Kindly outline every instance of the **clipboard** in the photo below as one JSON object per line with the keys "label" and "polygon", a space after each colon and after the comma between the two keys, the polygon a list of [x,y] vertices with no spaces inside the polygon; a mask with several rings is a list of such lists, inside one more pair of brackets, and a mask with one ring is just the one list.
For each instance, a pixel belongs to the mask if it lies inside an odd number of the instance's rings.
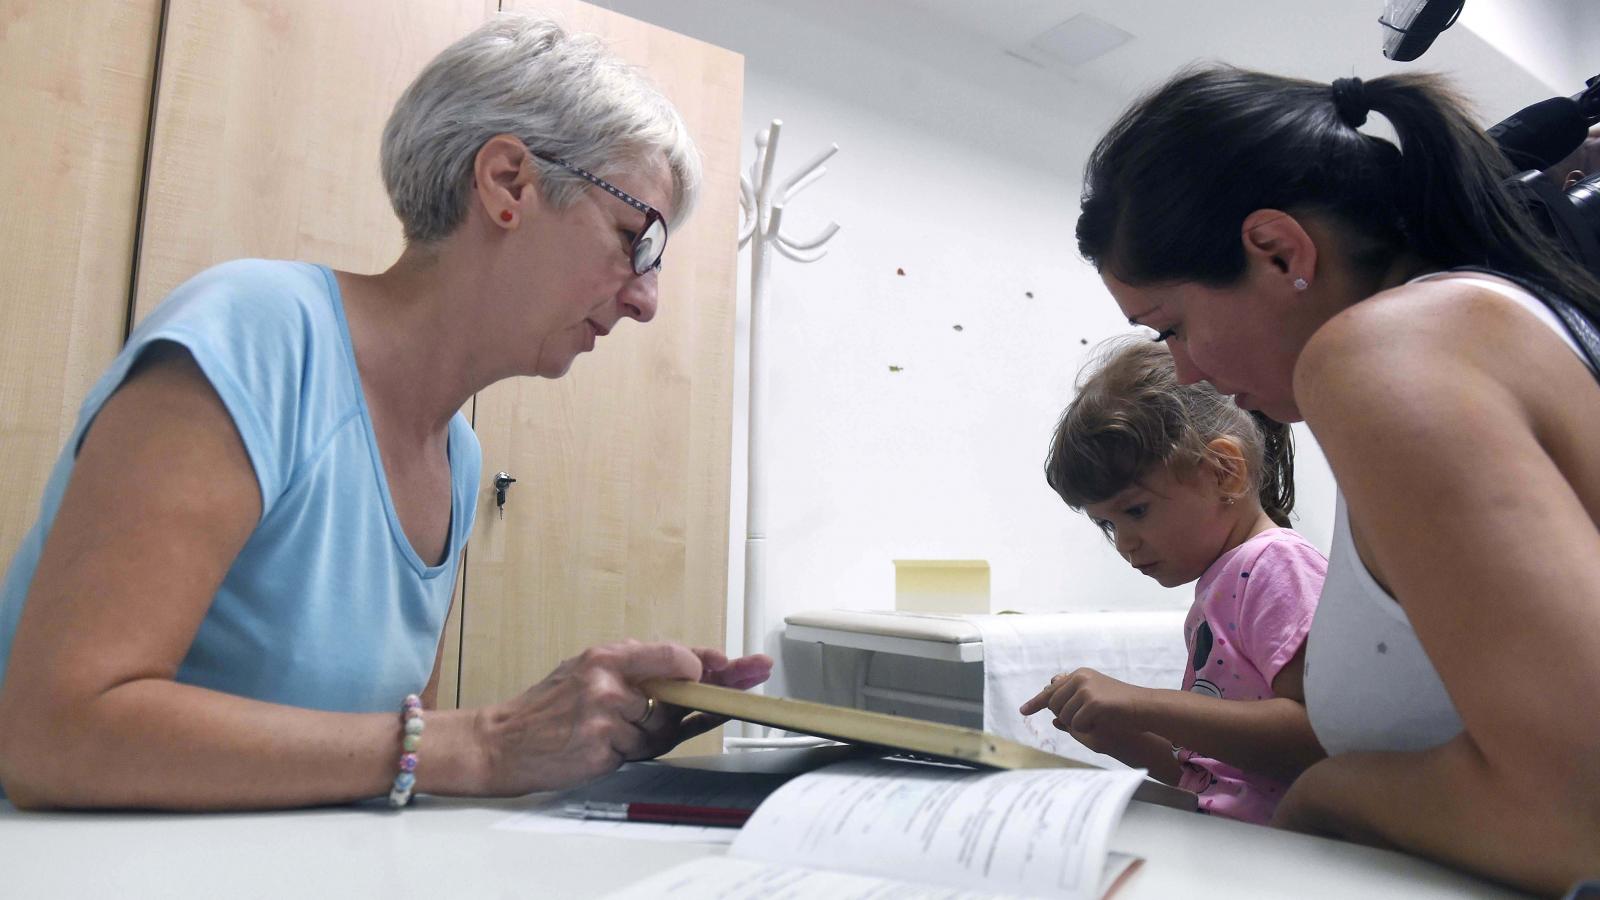
{"label": "clipboard", "polygon": [[[899,755],[909,755],[975,767],[1001,769],[1072,768],[1100,768],[1093,765],[1042,751],[980,730],[863,710],[788,698],[756,694],[713,685],[680,680],[652,679],[641,684],[646,695],[666,704],[847,743],[877,748]],[[1196,794],[1147,778],[1135,793],[1135,799],[1190,811],[1198,809]]]}

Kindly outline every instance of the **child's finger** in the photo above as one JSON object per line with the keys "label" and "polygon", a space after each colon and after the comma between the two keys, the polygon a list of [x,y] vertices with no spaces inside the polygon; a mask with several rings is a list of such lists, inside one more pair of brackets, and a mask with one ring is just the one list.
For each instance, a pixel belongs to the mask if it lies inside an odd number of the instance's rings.
{"label": "child's finger", "polygon": [[1050,701],[1055,691],[1057,691],[1063,681],[1069,677],[1067,673],[1059,673],[1051,678],[1049,684],[1036,695],[1021,706],[1020,713],[1025,716],[1038,712],[1050,705]]}
{"label": "child's finger", "polygon": [[1045,709],[1055,688],[1054,681],[1033,697],[1026,701],[1019,709],[1020,715],[1028,716]]}

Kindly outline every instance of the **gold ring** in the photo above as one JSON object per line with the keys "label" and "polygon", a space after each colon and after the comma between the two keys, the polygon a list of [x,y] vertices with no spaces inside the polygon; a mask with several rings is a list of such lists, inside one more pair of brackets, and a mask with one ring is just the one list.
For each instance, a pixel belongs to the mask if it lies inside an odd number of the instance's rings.
{"label": "gold ring", "polygon": [[655,711],[656,705],[656,700],[652,697],[648,697],[646,703],[646,708],[644,713],[639,719],[635,720],[634,724],[641,725],[647,721]]}

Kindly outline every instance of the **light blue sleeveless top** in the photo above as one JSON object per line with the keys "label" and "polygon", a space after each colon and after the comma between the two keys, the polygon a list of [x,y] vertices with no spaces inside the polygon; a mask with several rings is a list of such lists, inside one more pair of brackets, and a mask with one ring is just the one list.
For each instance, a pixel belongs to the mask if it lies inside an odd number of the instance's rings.
{"label": "light blue sleeveless top", "polygon": [[180,286],[143,322],[83,404],[76,426],[47,484],[38,519],[11,563],[0,594],[0,679],[43,544],[73,469],[75,453],[94,418],[143,351],[156,341],[173,341],[188,349],[230,413],[255,471],[262,500],[262,517],[219,588],[177,675],[177,681],[260,700],[328,711],[397,711],[406,694],[420,691],[428,681],[450,602],[458,559],[472,527],[481,461],[478,440],[460,413],[449,422],[448,450],[453,486],[449,547],[442,564],[430,567],[415,553],[397,518],[366,405],[337,281],[327,268],[294,262],[246,260],[218,265]]}

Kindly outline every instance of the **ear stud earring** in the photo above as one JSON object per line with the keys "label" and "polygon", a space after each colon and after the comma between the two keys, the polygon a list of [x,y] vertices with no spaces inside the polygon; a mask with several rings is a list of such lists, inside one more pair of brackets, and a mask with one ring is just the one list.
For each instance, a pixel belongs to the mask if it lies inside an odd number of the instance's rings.
{"label": "ear stud earring", "polygon": [[500,219],[504,222],[510,223],[513,218],[513,213],[509,210],[502,210],[499,215]]}
{"label": "ear stud earring", "polygon": [[1292,283],[1292,285],[1296,291],[1304,291],[1309,287],[1309,283],[1304,277],[1296,277]]}

